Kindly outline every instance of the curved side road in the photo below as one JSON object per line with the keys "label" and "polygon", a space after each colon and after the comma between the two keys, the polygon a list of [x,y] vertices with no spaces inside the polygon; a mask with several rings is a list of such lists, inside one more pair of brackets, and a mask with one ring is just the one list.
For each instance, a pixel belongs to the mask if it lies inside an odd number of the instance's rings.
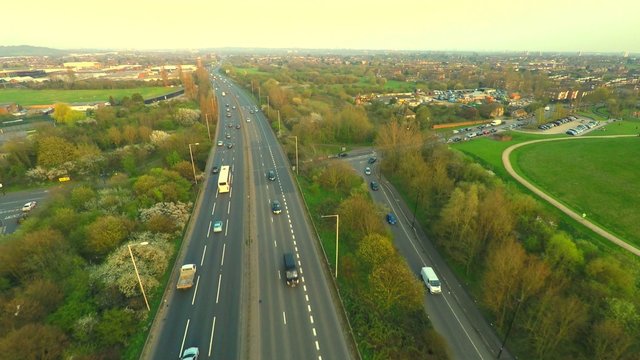
{"label": "curved side road", "polygon": [[584,139],[597,139],[623,137],[635,137],[638,135],[612,135],[608,136],[587,136],[568,138],[559,138],[535,140],[525,142],[511,146],[504,151],[502,155],[502,161],[505,168],[510,175],[515,179],[534,193],[548,202],[572,218],[603,237],[615,244],[640,257],[640,249],[636,248],[584,218],[542,191],[530,183],[514,171],[510,161],[510,156],[513,150],[523,146],[535,143],[553,141],[564,141]]}

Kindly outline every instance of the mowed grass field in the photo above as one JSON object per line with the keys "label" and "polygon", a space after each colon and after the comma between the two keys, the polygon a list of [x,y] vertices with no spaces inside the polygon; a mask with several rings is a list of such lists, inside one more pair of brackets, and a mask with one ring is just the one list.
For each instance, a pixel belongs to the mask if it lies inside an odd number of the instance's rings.
{"label": "mowed grass field", "polygon": [[524,176],[538,187],[580,213],[586,213],[588,218],[630,243],[640,247],[640,137],[631,138],[593,139],[539,143],[526,146],[516,150],[512,156],[514,167]]}
{"label": "mowed grass field", "polygon": [[57,89],[53,90],[9,89],[0,89],[0,103],[16,103],[23,106],[55,104],[59,102],[66,103],[101,101],[108,101],[110,96],[116,99],[121,99],[126,96],[130,96],[136,93],[140,93],[144,99],[149,98],[169,93],[178,89],[175,88],[155,87],[139,87],[141,88],[121,89],[87,90],[61,90]]}

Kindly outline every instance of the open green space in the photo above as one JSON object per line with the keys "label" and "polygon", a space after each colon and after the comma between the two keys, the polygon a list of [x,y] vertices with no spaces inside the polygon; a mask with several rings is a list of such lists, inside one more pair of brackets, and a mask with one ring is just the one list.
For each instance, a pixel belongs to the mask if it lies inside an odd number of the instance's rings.
{"label": "open green space", "polygon": [[513,159],[517,168],[527,178],[549,194],[565,203],[579,213],[586,213],[588,218],[633,244],[640,246],[640,214],[637,210],[637,205],[640,201],[640,183],[637,178],[640,167],[640,139],[634,138],[594,139],[585,139],[581,141],[564,141],[533,144],[516,150]]}
{"label": "open green space", "polygon": [[512,137],[509,141],[498,140],[492,137],[483,137],[467,141],[451,144],[452,148],[462,151],[476,160],[482,163],[485,167],[504,178],[510,179],[502,163],[501,157],[504,150],[510,146],[527,141],[566,136],[567,135],[549,135],[535,134],[512,131],[507,134]]}
{"label": "open green space", "polygon": [[235,71],[240,74],[245,75],[254,75],[258,74],[265,75],[269,75],[270,73],[265,72],[261,71],[257,68],[253,67],[235,67]]}
{"label": "open green space", "polygon": [[55,104],[59,102],[68,103],[102,101],[108,101],[110,96],[116,99],[121,99],[126,96],[130,96],[136,93],[140,93],[144,99],[149,98],[169,93],[176,90],[175,88],[155,87],[139,87],[141,88],[119,89],[79,90],[70,90],[50,89],[42,90],[20,89],[0,89],[0,103],[16,103],[23,106]]}

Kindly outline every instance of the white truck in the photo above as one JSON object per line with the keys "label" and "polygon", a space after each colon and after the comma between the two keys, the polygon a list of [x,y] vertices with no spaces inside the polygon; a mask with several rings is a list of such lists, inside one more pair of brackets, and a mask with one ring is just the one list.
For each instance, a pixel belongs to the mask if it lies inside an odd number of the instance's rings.
{"label": "white truck", "polygon": [[503,121],[499,119],[497,119],[492,121],[491,121],[490,125],[495,126],[501,125]]}
{"label": "white truck", "polygon": [[186,264],[181,267],[180,272],[179,279],[177,285],[177,289],[187,289],[193,286],[194,279],[196,272],[196,264]]}
{"label": "white truck", "polygon": [[422,267],[421,272],[421,276],[431,294],[441,293],[441,284],[432,267]]}

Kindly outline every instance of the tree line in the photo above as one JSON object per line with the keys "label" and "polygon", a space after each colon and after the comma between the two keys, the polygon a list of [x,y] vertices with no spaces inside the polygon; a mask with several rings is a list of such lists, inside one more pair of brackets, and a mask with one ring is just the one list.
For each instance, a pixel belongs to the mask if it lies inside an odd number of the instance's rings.
{"label": "tree line", "polygon": [[[10,189],[19,184],[50,187],[50,198],[33,211],[14,234],[1,236],[0,245],[0,354],[19,354],[25,358],[52,359],[69,358],[86,359],[138,358],[150,319],[130,261],[128,246],[132,247],[138,269],[151,305],[157,302],[163,290],[161,280],[173,262],[174,252],[192,208],[193,196],[193,179],[188,144],[197,142],[201,145],[193,148],[197,172],[204,168],[210,143],[197,101],[175,100],[144,106],[136,96],[118,105],[101,108],[84,115],[84,120],[72,119],[63,104],[56,108],[57,127],[40,126],[33,137],[8,141],[1,148],[4,155],[0,160],[2,183]],[[61,175],[69,175],[72,181],[64,186],[50,186]]]}

